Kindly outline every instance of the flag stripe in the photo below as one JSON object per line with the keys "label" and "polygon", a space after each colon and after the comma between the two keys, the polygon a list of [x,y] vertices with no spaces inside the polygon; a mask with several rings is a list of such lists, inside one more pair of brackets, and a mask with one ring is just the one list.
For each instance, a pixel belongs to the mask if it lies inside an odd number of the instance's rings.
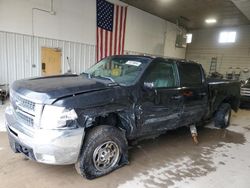
{"label": "flag stripe", "polygon": [[100,59],[100,51],[99,53],[100,49],[100,35],[99,37],[100,30],[99,32],[100,28],[97,28],[97,51],[96,49],[97,53],[97,61],[101,60]]}
{"label": "flag stripe", "polygon": [[99,37],[98,36],[99,32],[99,28],[97,26],[96,33],[96,61],[99,61],[99,51],[98,53],[99,49]]}
{"label": "flag stripe", "polygon": [[122,25],[123,11],[123,7],[121,7],[120,17],[120,21],[119,24],[120,22],[119,27],[120,25],[119,30],[119,36],[120,40],[118,42],[118,53],[120,56],[121,48],[121,41],[122,35],[121,37],[122,31]]}
{"label": "flag stripe", "polygon": [[118,28],[118,19],[119,11],[119,7],[120,6],[116,5],[116,9],[115,22],[115,32],[114,30],[115,35],[115,39],[114,43],[115,41],[114,46],[114,54],[117,54],[117,36],[118,32],[117,34]]}
{"label": "flag stripe", "polygon": [[112,47],[113,33],[111,32],[109,32],[110,36],[109,40],[110,39],[109,53],[109,56],[113,54],[112,51]]}
{"label": "flag stripe", "polygon": [[127,11],[127,7],[125,7],[125,10],[123,24],[123,32],[122,45],[122,54],[124,54],[125,39],[125,35],[126,23]]}
{"label": "flag stripe", "polygon": [[109,31],[105,30],[105,57],[109,56],[108,55],[108,32]]}
{"label": "flag stripe", "polygon": [[[115,36],[116,33],[115,32],[116,25],[117,25],[115,20],[114,18],[113,26],[113,30],[112,34],[113,38],[112,47],[112,55],[117,53],[115,51],[114,48],[115,50],[115,41],[116,43]],[[114,8],[114,17],[116,17],[117,13],[116,14],[117,10],[116,5]]]}
{"label": "flag stripe", "polygon": [[100,59],[102,59],[103,55],[103,31],[104,30],[100,29],[100,39],[101,37],[100,44]]}

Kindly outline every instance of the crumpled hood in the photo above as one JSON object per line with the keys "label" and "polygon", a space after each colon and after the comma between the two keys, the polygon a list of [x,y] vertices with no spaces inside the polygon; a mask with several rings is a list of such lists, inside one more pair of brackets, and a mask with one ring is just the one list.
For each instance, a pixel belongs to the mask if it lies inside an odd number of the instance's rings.
{"label": "crumpled hood", "polygon": [[104,89],[108,87],[105,83],[99,82],[94,79],[88,79],[81,76],[75,75],[60,75],[58,76],[42,77],[30,79],[19,80],[14,82],[11,87],[12,91],[17,93],[32,101],[37,102],[35,103],[51,104],[57,99],[82,93],[87,92],[100,90]]}

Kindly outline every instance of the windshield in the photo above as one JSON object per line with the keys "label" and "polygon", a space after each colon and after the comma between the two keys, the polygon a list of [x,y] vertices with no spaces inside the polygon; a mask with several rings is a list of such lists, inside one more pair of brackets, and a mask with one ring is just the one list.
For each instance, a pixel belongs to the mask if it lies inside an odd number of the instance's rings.
{"label": "windshield", "polygon": [[91,77],[98,77],[111,80],[112,81],[122,85],[130,85],[134,83],[145,67],[147,63],[150,59],[149,58],[125,56],[125,57],[122,56],[118,57],[114,56],[116,57],[109,57],[102,60],[90,68],[86,71],[90,76]]}

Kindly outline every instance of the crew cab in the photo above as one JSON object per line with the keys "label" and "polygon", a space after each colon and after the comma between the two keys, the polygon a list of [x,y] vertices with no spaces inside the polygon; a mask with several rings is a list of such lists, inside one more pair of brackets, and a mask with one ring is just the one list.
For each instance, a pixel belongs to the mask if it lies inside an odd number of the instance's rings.
{"label": "crew cab", "polygon": [[128,141],[161,134],[169,130],[183,126],[198,125],[205,120],[213,119],[217,128],[225,128],[230,124],[231,109],[238,111],[240,96],[240,83],[223,80],[207,80],[202,65],[188,60],[142,56],[120,55],[105,58],[80,75],[62,75],[19,80],[12,84],[10,90],[10,105],[6,110],[6,123],[10,144],[14,152],[22,153],[31,159],[42,163],[63,165],[68,164],[74,164],[79,174],[89,179],[104,175],[128,163]]}

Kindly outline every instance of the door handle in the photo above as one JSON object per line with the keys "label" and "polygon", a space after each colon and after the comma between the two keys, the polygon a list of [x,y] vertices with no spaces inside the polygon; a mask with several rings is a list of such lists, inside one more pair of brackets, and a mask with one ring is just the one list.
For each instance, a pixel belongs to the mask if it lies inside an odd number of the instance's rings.
{"label": "door handle", "polygon": [[158,93],[156,89],[154,91],[155,95],[159,94]]}
{"label": "door handle", "polygon": [[182,96],[180,95],[174,95],[176,96],[172,96],[171,99],[177,100],[182,98]]}
{"label": "door handle", "polygon": [[208,94],[204,92],[203,92],[198,94],[201,96],[206,96]]}
{"label": "door handle", "polygon": [[190,97],[193,96],[193,92],[188,90],[187,91],[183,91],[182,94],[182,95],[186,97]]}

